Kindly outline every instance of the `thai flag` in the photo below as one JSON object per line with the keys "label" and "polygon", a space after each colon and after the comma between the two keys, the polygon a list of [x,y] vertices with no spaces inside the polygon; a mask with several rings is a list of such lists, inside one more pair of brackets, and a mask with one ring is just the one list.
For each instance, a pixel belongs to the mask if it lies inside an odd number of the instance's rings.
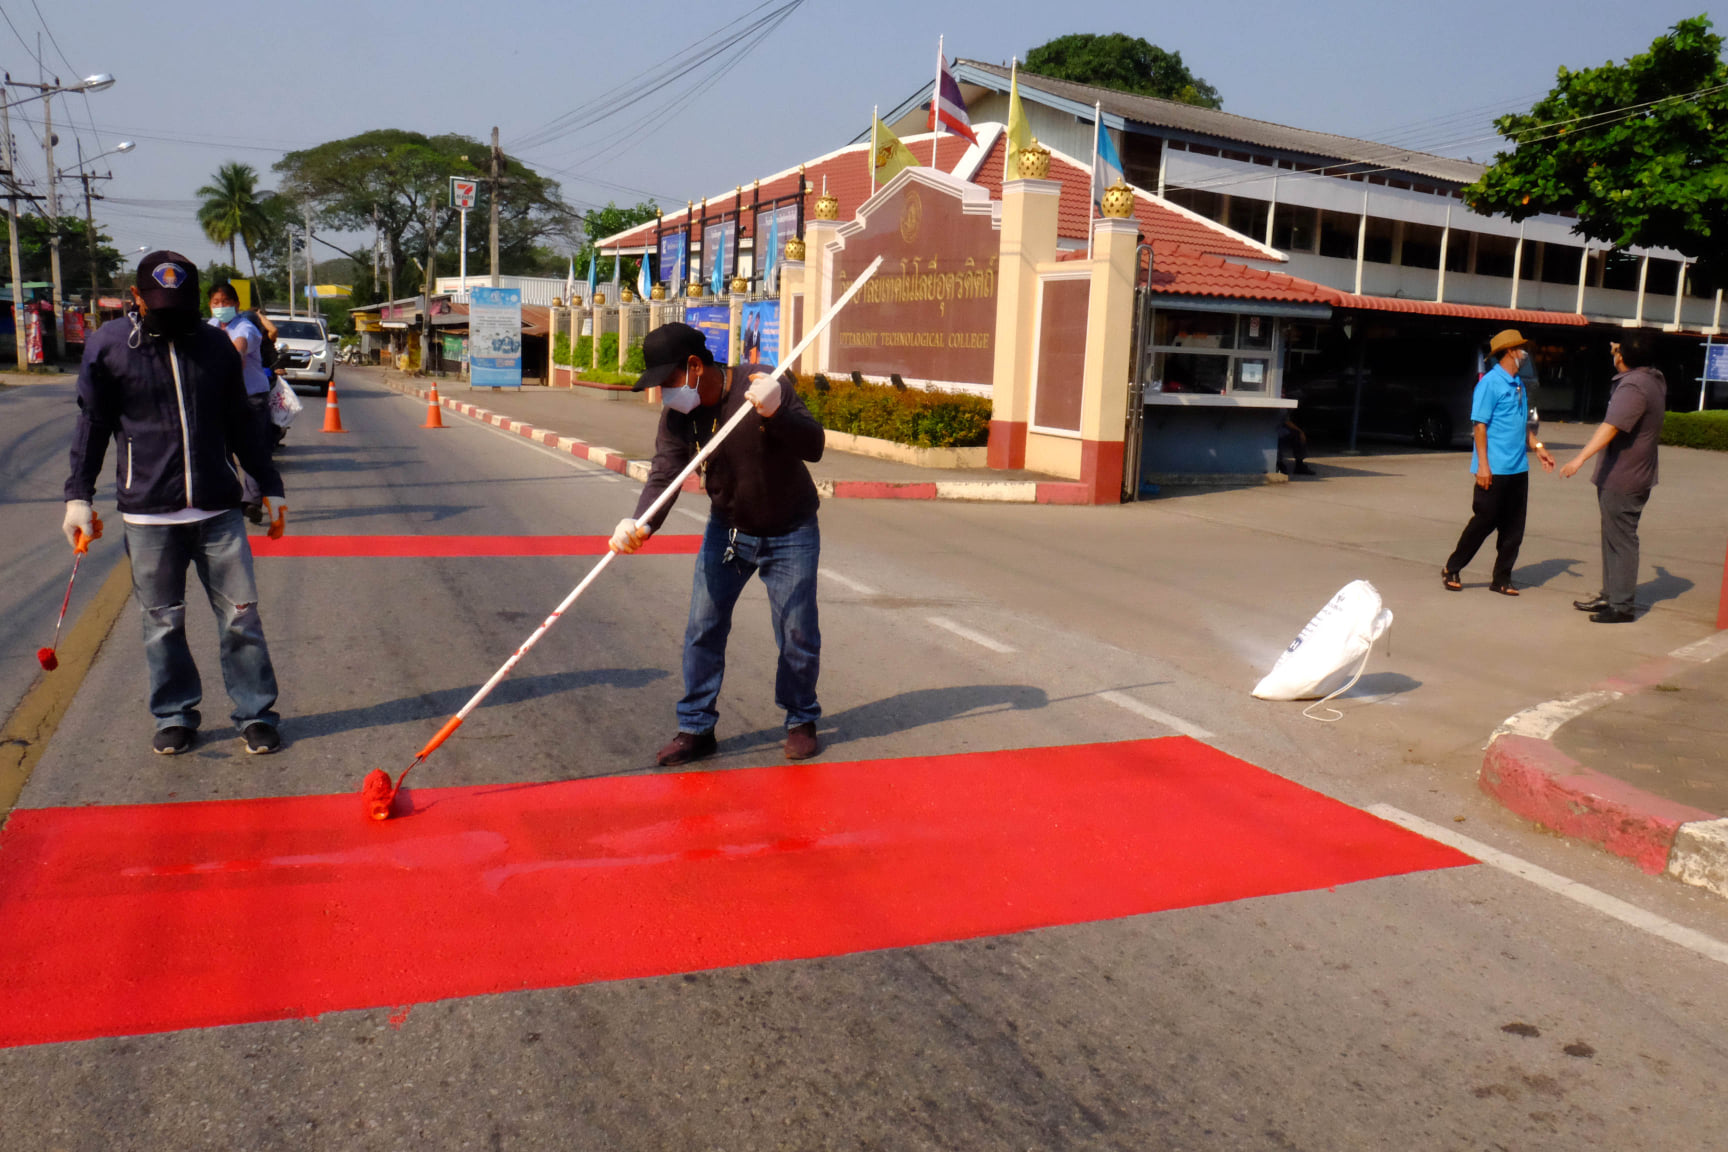
{"label": "thai flag", "polygon": [[928,125],[929,131],[942,131],[965,138],[975,145],[979,142],[970,124],[968,112],[957,82],[950,71],[944,55],[939,48],[937,87],[933,95]]}

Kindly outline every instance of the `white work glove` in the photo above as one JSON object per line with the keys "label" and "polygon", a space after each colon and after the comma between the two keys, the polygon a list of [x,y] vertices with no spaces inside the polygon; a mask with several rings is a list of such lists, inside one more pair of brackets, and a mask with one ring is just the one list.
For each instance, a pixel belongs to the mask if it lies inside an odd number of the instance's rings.
{"label": "white work glove", "polygon": [[78,541],[78,532],[82,531],[86,537],[94,538],[96,534],[94,526],[94,516],[92,504],[88,501],[80,500],[71,500],[66,502],[63,524],[63,532],[70,545],[76,548]]}
{"label": "white work glove", "polygon": [[782,401],[782,386],[780,382],[767,374],[759,374],[752,377],[752,382],[746,393],[746,398],[763,418],[772,417],[778,409]]}
{"label": "white work glove", "polygon": [[609,541],[609,548],[615,553],[631,554],[637,551],[648,539],[652,534],[652,529],[646,525],[638,525],[634,518],[628,517],[620,521]]}

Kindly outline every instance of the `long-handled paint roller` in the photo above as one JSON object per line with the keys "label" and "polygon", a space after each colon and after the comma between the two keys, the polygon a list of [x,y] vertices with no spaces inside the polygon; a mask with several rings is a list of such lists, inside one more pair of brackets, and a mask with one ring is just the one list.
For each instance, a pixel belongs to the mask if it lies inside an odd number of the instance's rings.
{"label": "long-handled paint roller", "polygon": [[[395,798],[408,774],[428,758],[453,733],[607,567],[617,554],[609,550],[532,634],[455,715],[448,720],[393,782],[383,769],[374,769],[365,776],[361,793],[364,810],[370,819],[381,821],[389,818]],[[646,525],[680,492],[685,481],[705,462],[753,408],[746,402],[694,457],[641,516],[637,525]],[[827,312],[773,368],[770,376],[779,379],[881,266],[882,258],[878,256],[854,281]]]}
{"label": "long-handled paint roller", "polygon": [[101,537],[103,529],[101,518],[93,512],[92,517],[93,534],[87,536],[82,529],[76,529],[76,542],[74,546],[74,562],[56,625],[53,644],[39,649],[37,655],[40,664],[45,671],[53,671],[58,667],[57,648],[59,637],[81,561],[93,540]]}

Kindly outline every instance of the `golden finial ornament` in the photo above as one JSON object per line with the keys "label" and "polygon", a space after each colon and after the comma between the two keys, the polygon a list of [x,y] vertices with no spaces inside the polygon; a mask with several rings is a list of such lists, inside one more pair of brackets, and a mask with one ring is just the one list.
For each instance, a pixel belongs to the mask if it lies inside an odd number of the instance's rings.
{"label": "golden finial ornament", "polygon": [[1030,147],[1018,151],[1016,155],[1016,164],[1018,177],[1024,179],[1047,179],[1049,175],[1051,152],[1034,139]]}
{"label": "golden finial ornament", "polygon": [[839,200],[830,193],[824,191],[820,197],[816,200],[813,209],[813,216],[816,220],[825,221],[833,221],[838,219],[839,213]]}
{"label": "golden finial ornament", "polygon": [[667,298],[667,287],[663,284],[655,284],[651,290],[651,299],[656,300],[663,300]]}
{"label": "golden finial ornament", "polygon": [[747,279],[741,276],[735,276],[730,282],[729,287],[731,294],[747,294],[749,289],[749,283]]}
{"label": "golden finial ornament", "polygon": [[794,236],[786,242],[784,254],[784,258],[789,261],[803,262],[806,257],[806,242],[800,237]]}
{"label": "golden finial ornament", "polygon": [[1132,188],[1119,180],[1107,189],[1101,198],[1101,212],[1105,218],[1124,219],[1134,216],[1135,198]]}

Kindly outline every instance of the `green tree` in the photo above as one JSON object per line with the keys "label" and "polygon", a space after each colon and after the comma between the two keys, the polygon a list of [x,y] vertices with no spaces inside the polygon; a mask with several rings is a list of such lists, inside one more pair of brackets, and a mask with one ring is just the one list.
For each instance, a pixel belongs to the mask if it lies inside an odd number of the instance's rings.
{"label": "green tree", "polygon": [[[458,212],[449,206],[448,181],[454,175],[481,179],[480,196],[470,221],[468,250],[470,275],[487,271],[488,145],[457,133],[433,136],[402,130],[376,130],[288,154],[274,168],[282,177],[282,194],[293,202],[311,205],[318,222],[335,231],[370,235],[375,223],[393,262],[398,290],[415,282],[415,263],[434,253],[439,270],[455,271]],[[562,240],[567,250],[580,236],[580,216],[563,201],[558,184],[505,155],[499,195],[500,273],[531,274],[564,271],[548,241]],[[370,270],[371,253],[361,251],[346,254]]]}
{"label": "green tree", "polygon": [[1105,35],[1075,34],[1059,37],[1028,51],[1022,66],[1033,74],[1216,109],[1223,106],[1218,90],[1188,70],[1179,52],[1170,52],[1137,37],[1114,33]]}
{"label": "green tree", "polygon": [[[88,234],[84,219],[64,215],[59,218],[62,270],[66,291],[81,294],[88,290],[89,262]],[[51,252],[50,231],[46,220],[36,215],[19,216],[19,239],[22,279],[26,282],[43,282],[51,279]],[[125,259],[112,245],[112,239],[98,227],[95,234],[98,287],[110,287],[119,282]],[[0,215],[0,245],[10,244],[6,219]]]}
{"label": "green tree", "polygon": [[[578,279],[585,280],[588,263],[598,259],[596,277],[600,282],[611,283],[615,258],[595,253],[594,242],[624,231],[639,224],[653,221],[660,212],[652,200],[629,207],[621,207],[610,201],[606,207],[591,210],[583,216],[584,243],[574,256]],[[633,285],[640,261],[625,257],[619,277],[622,282]]]}
{"label": "green tree", "polygon": [[202,199],[197,211],[197,222],[212,243],[227,245],[230,249],[230,265],[238,267],[236,241],[246,245],[249,264],[254,266],[253,249],[267,223],[260,202],[256,170],[247,164],[229,162],[220,166],[209,184],[199,187],[194,194]]}
{"label": "green tree", "polygon": [[1728,63],[1723,62],[1723,37],[1712,33],[1710,20],[1702,16],[1680,22],[1642,54],[1582,71],[1560,69],[1554,89],[1526,113],[1500,116],[1495,127],[1515,147],[1498,155],[1479,181],[1462,190],[1468,204],[1482,214],[1502,213],[1517,221],[1542,212],[1576,215],[1575,233],[1619,247],[1669,247],[1697,260],[1702,274],[1720,284],[1728,270]]}

